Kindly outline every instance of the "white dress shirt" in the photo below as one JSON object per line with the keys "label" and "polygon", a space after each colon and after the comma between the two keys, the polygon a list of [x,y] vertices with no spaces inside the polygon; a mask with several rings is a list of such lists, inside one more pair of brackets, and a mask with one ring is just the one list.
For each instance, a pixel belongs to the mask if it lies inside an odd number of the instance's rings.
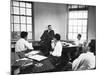
{"label": "white dress shirt", "polygon": [[16,43],[15,47],[15,51],[18,52],[24,51],[28,49],[33,49],[32,44],[33,43],[30,43],[24,39],[23,38],[19,39]]}
{"label": "white dress shirt", "polygon": [[52,53],[50,53],[54,56],[60,57],[62,53],[62,44],[59,40],[56,44],[52,43],[52,48],[54,49]]}
{"label": "white dress shirt", "polygon": [[72,69],[75,70],[87,70],[95,68],[95,57],[93,53],[92,52],[88,52],[86,53],[82,53],[78,58],[73,61],[72,65]]}
{"label": "white dress shirt", "polygon": [[76,45],[78,46],[83,45],[84,41],[82,40],[78,40],[78,38],[75,42],[75,46]]}

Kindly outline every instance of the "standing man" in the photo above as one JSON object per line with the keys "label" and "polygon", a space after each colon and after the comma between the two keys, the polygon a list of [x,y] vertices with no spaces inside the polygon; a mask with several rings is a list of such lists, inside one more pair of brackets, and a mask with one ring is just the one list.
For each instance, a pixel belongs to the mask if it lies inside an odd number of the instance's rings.
{"label": "standing man", "polygon": [[41,45],[42,49],[41,47],[42,52],[46,55],[49,55],[49,50],[50,52],[52,48],[51,47],[51,40],[53,40],[54,34],[54,29],[53,31],[51,25],[48,25],[48,30],[45,30],[41,37],[40,36],[41,41]]}

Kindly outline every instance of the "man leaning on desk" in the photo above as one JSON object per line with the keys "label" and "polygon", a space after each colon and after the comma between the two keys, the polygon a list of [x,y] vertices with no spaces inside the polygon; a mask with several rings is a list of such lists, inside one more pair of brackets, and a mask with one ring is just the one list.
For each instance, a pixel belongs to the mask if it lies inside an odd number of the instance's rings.
{"label": "man leaning on desk", "polygon": [[20,58],[26,57],[24,55],[26,50],[27,52],[28,48],[29,50],[33,50],[35,48],[32,47],[32,43],[29,43],[27,40],[28,32],[26,32],[22,31],[20,35],[21,38],[17,41],[15,47],[15,51],[19,57]]}

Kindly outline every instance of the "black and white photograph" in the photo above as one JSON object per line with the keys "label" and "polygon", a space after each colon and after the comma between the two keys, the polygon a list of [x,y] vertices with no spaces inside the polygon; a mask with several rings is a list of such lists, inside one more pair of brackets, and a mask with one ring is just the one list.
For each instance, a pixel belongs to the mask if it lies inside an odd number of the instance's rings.
{"label": "black and white photograph", "polygon": [[10,39],[11,37],[10,44],[10,54],[11,58],[10,59],[11,63],[10,64],[10,74],[13,75],[31,75],[43,73],[63,72],[81,71],[92,70],[96,70],[96,5],[89,5],[79,4],[61,3],[41,2],[34,1],[16,0],[10,0]]}

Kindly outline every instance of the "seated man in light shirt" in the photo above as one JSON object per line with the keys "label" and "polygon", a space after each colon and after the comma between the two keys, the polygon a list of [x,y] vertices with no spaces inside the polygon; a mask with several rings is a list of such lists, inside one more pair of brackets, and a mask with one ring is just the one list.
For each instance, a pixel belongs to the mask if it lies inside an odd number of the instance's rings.
{"label": "seated man in light shirt", "polygon": [[52,48],[53,50],[50,54],[56,57],[60,57],[62,53],[62,43],[60,41],[60,35],[59,34],[55,34],[54,39],[54,40],[51,45],[52,45]]}
{"label": "seated man in light shirt", "polygon": [[74,42],[77,47],[76,50],[75,54],[74,52],[75,56],[73,57],[77,58],[82,52],[82,47],[84,47],[84,41],[81,39],[82,35],[80,34],[77,35],[77,40]]}
{"label": "seated man in light shirt", "polygon": [[35,49],[32,47],[32,43],[30,43],[27,41],[27,37],[28,33],[23,31],[22,33],[21,31],[20,37],[21,37],[16,43],[15,47],[15,51],[21,59],[22,58],[24,57],[24,52],[28,50],[27,49],[31,50]]}
{"label": "seated man in light shirt", "polygon": [[84,45],[83,44],[83,41],[81,39],[82,35],[80,34],[77,35],[77,40],[75,41],[75,45],[80,46]]}
{"label": "seated man in light shirt", "polygon": [[[92,51],[91,53],[91,43],[89,43],[89,45],[83,48],[83,52],[78,58],[73,61],[72,66],[72,70],[76,71],[77,70],[88,70],[96,68],[95,67],[95,55],[94,55]],[[95,46],[95,45],[94,44],[94,46]]]}
{"label": "seated man in light shirt", "polygon": [[56,65],[61,61],[60,58],[62,54],[62,45],[60,41],[60,35],[59,34],[55,34],[54,37],[54,39],[51,44],[53,51],[50,52],[50,58],[52,58],[52,61],[51,62],[55,65]]}

